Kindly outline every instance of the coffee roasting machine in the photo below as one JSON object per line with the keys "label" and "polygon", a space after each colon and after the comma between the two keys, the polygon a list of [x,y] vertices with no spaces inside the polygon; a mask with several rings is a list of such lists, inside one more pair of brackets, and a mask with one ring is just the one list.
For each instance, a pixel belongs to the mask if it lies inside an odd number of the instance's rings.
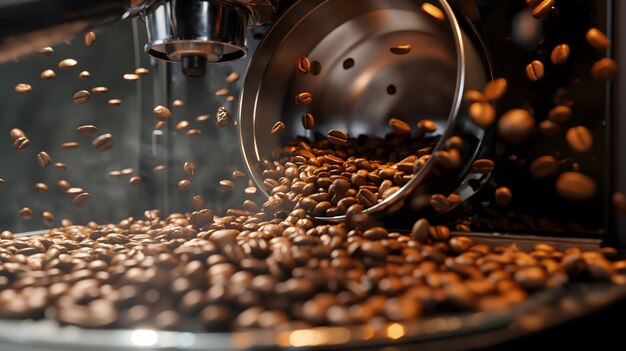
{"label": "coffee roasting machine", "polygon": [[[109,85],[101,78],[142,66],[150,68],[150,80],[108,86],[124,103],[111,113],[104,102],[87,112],[107,121],[124,151],[96,163],[81,148],[64,162],[77,162],[91,173],[134,164],[143,180],[142,189],[98,189],[103,200],[77,215],[71,206],[54,208],[58,215],[82,221],[114,222],[147,208],[158,208],[164,213],[188,211],[188,198],[175,189],[178,179],[166,170],[162,176],[152,171],[156,164],[171,166],[189,155],[204,162],[193,185],[216,210],[225,210],[241,199],[228,198],[215,184],[236,169],[245,169],[265,200],[275,195],[264,184],[264,163],[287,140],[333,129],[385,137],[390,116],[400,116],[412,126],[427,115],[443,133],[434,151],[445,151],[455,136],[466,146],[455,169],[441,174],[432,159],[393,194],[364,212],[371,221],[397,231],[410,231],[416,217],[424,215],[457,228],[453,235],[467,235],[490,246],[512,245],[528,249],[541,242],[560,248],[579,247],[589,251],[611,246],[621,254],[626,247],[626,201],[618,196],[626,191],[626,112],[625,87],[626,4],[613,0],[544,1],[448,0],[130,0],[0,0],[0,74],[8,78],[1,84],[12,87],[30,70],[40,69],[41,47],[55,47],[55,57],[76,55],[84,69],[89,68],[95,85]],[[578,340],[558,327],[587,317],[611,306],[623,312],[626,289],[618,284],[584,283],[539,294],[503,314],[472,313],[428,318],[412,323],[393,323],[380,330],[368,325],[221,333],[118,329],[77,329],[43,321],[0,321],[0,349],[33,350],[98,350],[165,349],[180,350],[333,347],[339,349],[370,349],[392,346],[398,349],[475,349],[501,343],[510,350],[516,339],[530,344],[537,333],[551,340],[567,337],[574,346]],[[27,124],[44,140],[59,126],[56,121],[83,113],[74,106],[54,110],[66,96],[54,91],[36,92],[40,105],[1,96],[0,131]],[[487,82],[501,77],[507,80],[507,93],[494,103],[498,118],[515,109],[529,110],[534,117],[533,134],[513,131],[523,142],[506,141],[497,123],[483,128],[474,124],[467,91],[481,91]],[[171,119],[153,130],[152,107],[175,99],[186,116],[211,114],[212,124],[219,106],[227,106],[237,128],[202,131],[210,136],[199,142]],[[16,218],[25,197],[37,196],[30,186],[8,188],[0,183],[0,199],[8,199],[0,207],[0,228],[31,235],[42,226]],[[592,67],[605,56],[616,59],[621,68],[611,80],[595,79]],[[573,150],[565,133],[574,126],[585,126],[594,143],[583,142],[584,152]],[[581,195],[589,183],[576,181],[564,192],[557,185],[564,173],[585,173],[594,191]],[[584,37],[590,28],[600,28],[611,41],[606,47],[596,51]],[[424,198],[436,193],[459,198],[442,211],[434,211]],[[20,175],[17,170],[0,170],[0,177],[45,180],[37,169]],[[291,67],[300,55],[311,59],[310,74],[305,77]],[[320,222],[341,223],[351,219],[345,212],[316,215]],[[70,41],[94,30],[99,37],[92,49]],[[0,164],[20,164],[9,146],[0,145]],[[316,115],[314,131],[304,130],[299,119],[306,111]],[[300,91],[313,92],[313,102],[305,107],[292,101]],[[286,124],[280,138],[267,137],[278,117]],[[568,43],[565,62],[554,58],[553,47]],[[388,55],[390,46],[410,43],[410,52]],[[493,159],[496,166],[486,172],[475,165],[475,160]],[[504,186],[512,191],[512,200],[493,199]],[[81,87],[60,74],[56,78],[72,89]],[[68,142],[73,136],[64,133],[48,143]],[[561,121],[555,107],[564,106],[570,111]],[[68,169],[66,178],[78,181],[83,176]],[[546,155],[555,161],[547,165],[534,162]],[[30,207],[55,205],[52,198]],[[540,72],[531,63],[542,60]],[[97,180],[91,180],[93,189],[101,187]],[[185,137],[183,144],[172,140]]]}

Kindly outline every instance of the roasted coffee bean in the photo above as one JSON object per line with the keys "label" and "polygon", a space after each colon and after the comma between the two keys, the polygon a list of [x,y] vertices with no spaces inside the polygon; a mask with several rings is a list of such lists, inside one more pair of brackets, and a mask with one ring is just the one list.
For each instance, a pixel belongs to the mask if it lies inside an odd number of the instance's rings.
{"label": "roasted coffee bean", "polygon": [[586,39],[590,45],[599,50],[604,50],[610,46],[612,42],[608,38],[604,33],[604,32],[597,28],[592,28],[587,31],[586,35]]}
{"label": "roasted coffee bean", "polygon": [[127,81],[135,81],[139,80],[140,76],[136,74],[132,73],[127,73],[122,76],[123,79]]}
{"label": "roasted coffee bean", "polygon": [[328,141],[336,145],[343,145],[347,144],[349,139],[348,134],[340,130],[335,129],[328,131]]}
{"label": "roasted coffee bean", "polygon": [[51,212],[47,211],[42,212],[42,216],[44,224],[48,225],[52,224],[54,220],[54,216]]}
{"label": "roasted coffee bean", "polygon": [[104,86],[99,86],[91,89],[91,92],[95,94],[103,94],[108,92],[108,88]]}
{"label": "roasted coffee bean", "polygon": [[469,108],[469,112],[470,116],[475,123],[481,128],[485,128],[492,124],[495,119],[495,110],[492,104],[487,102],[476,102],[471,104]]}
{"label": "roasted coffee bean", "polygon": [[526,66],[526,73],[528,77],[531,81],[537,81],[542,79],[544,75],[545,71],[545,70],[544,66],[542,62],[537,60],[534,60]]}
{"label": "roasted coffee bean", "polygon": [[506,79],[502,78],[496,78],[485,85],[483,89],[483,95],[486,100],[491,101],[495,101],[499,99],[503,96],[507,89],[508,85]]}
{"label": "roasted coffee bean", "polygon": [[179,122],[175,125],[176,130],[183,130],[189,127],[190,123],[188,121],[184,120]]}
{"label": "roasted coffee bean", "polygon": [[86,90],[80,90],[73,95],[73,100],[74,104],[78,104],[78,105],[86,103],[89,99],[90,97],[90,93]]}
{"label": "roasted coffee bean", "polygon": [[128,182],[129,185],[137,185],[141,183],[142,179],[140,176],[134,176],[130,178]]}
{"label": "roasted coffee bean", "polygon": [[0,179],[0,186],[5,184],[6,182],[7,181],[1,178]]}
{"label": "roasted coffee bean", "polygon": [[450,239],[449,243],[451,251],[456,254],[460,254],[464,252],[467,252],[474,244],[473,240],[471,238],[463,236],[457,236]]}
{"label": "roasted coffee bean", "polygon": [[218,128],[221,128],[226,126],[227,125],[232,123],[230,115],[230,112],[224,107],[219,107],[216,116],[216,124]]}
{"label": "roasted coffee bean", "polygon": [[52,160],[48,153],[44,152],[46,151],[42,151],[38,153],[36,157],[37,163],[42,167],[48,167],[52,162]]}
{"label": "roasted coffee bean", "polygon": [[482,92],[475,90],[469,89],[464,92],[464,99],[470,102],[485,102],[488,100],[487,99]]}
{"label": "roasted coffee bean", "polygon": [[578,172],[565,172],[559,176],[556,182],[556,189],[559,194],[566,199],[574,201],[584,201],[589,199],[595,195],[597,186],[594,180],[583,174]]}
{"label": "roasted coffee bean", "polygon": [[575,151],[580,153],[584,153],[590,151],[593,145],[593,137],[590,132],[586,127],[582,126],[577,126],[569,129],[566,134],[566,139],[571,149]]}
{"label": "roasted coffee bean", "polygon": [[619,68],[618,63],[614,60],[610,58],[604,58],[594,63],[591,69],[591,74],[594,79],[598,81],[609,81],[615,79],[617,76]]}
{"label": "roasted coffee bean", "polygon": [[472,163],[472,167],[473,171],[482,174],[487,174],[492,172],[495,164],[492,160],[486,159],[477,159]]}
{"label": "roasted coffee bean", "polygon": [[537,19],[545,19],[548,15],[552,9],[554,5],[554,0],[540,0],[542,1],[537,3],[532,11],[532,16]]}
{"label": "roasted coffee bean", "polygon": [[436,6],[428,2],[424,2],[420,7],[421,11],[422,11],[434,19],[441,21],[445,21],[445,15],[443,11],[441,10]]}
{"label": "roasted coffee bean", "polygon": [[74,197],[73,202],[74,207],[78,208],[82,208],[87,206],[91,201],[91,196],[89,193],[83,192]]}
{"label": "roasted coffee bean", "polygon": [[220,189],[224,190],[229,191],[233,190],[234,188],[235,187],[233,182],[229,180],[223,180],[219,182],[219,185]]}
{"label": "roasted coffee bean", "polygon": [[552,156],[547,155],[538,158],[530,164],[530,172],[533,177],[539,179],[545,178],[550,176],[556,172],[558,168],[558,160]]}
{"label": "roasted coffee bean", "polygon": [[500,119],[498,125],[498,132],[501,138],[510,143],[517,144],[524,142],[530,135],[534,126],[535,121],[532,115],[527,110],[521,109],[514,109],[505,113]]}
{"label": "roasted coffee bean", "polygon": [[556,46],[553,50],[551,54],[551,59],[552,63],[556,65],[560,65],[564,63],[568,60],[570,54],[570,50],[569,45],[565,44],[561,44]]}
{"label": "roasted coffee bean", "polygon": [[392,118],[388,121],[390,126],[395,132],[403,134],[410,134],[411,130],[410,126],[405,122],[404,121],[397,118]]}
{"label": "roasted coffee bean", "polygon": [[285,124],[282,122],[280,121],[275,123],[271,130],[271,134],[274,135],[279,135],[283,133],[285,129]]}
{"label": "roasted coffee bean", "polygon": [[450,239],[451,235],[449,228],[445,226],[439,225],[437,226],[429,226],[428,231],[430,238],[435,241],[446,241]]}
{"label": "roasted coffee bean", "polygon": [[172,116],[170,109],[164,106],[160,105],[157,105],[153,110],[153,116],[159,121],[165,122],[171,118]]}
{"label": "roasted coffee bean", "polygon": [[77,142],[66,142],[61,145],[61,147],[64,149],[71,150],[76,149],[80,147],[80,144]]}
{"label": "roasted coffee bean", "polygon": [[14,140],[18,139],[22,137],[26,137],[25,133],[20,129],[16,128],[14,128],[10,130],[10,137]]}
{"label": "roasted coffee bean", "polygon": [[302,117],[302,124],[305,129],[310,130],[315,128],[315,120],[313,115],[309,113],[305,113]]}
{"label": "roasted coffee bean", "polygon": [[511,203],[512,199],[512,193],[510,189],[506,187],[500,187],[496,189],[495,194],[495,200],[497,204],[503,206],[507,206]]}
{"label": "roasted coffee bean", "polygon": [[310,60],[306,57],[299,57],[296,61],[296,69],[300,72],[304,74],[309,73],[311,70],[311,64]]}
{"label": "roasted coffee bean", "polygon": [[23,150],[29,146],[30,145],[30,141],[27,137],[23,136],[14,140],[13,146],[17,149],[19,150]]}
{"label": "roasted coffee bean", "polygon": [[101,135],[94,139],[91,144],[94,149],[99,152],[103,152],[108,150],[111,149],[114,143],[112,134],[107,133],[102,135]]}
{"label": "roasted coffee bean", "polygon": [[190,185],[191,185],[191,181],[184,179],[185,180],[181,180],[178,182],[178,186],[179,190],[185,190],[189,189]]}
{"label": "roasted coffee bean", "polygon": [[19,210],[19,212],[20,218],[25,219],[31,219],[32,217],[32,211],[30,208],[26,207],[25,207]]}
{"label": "roasted coffee bean", "polygon": [[91,31],[90,31],[84,34],[84,42],[86,46],[91,46],[95,43],[96,37],[96,36],[95,32]]}
{"label": "roasted coffee bean", "polygon": [[411,51],[412,47],[410,44],[403,44],[401,45],[397,45],[393,46],[390,48],[390,52],[397,55],[405,55],[409,53]]}
{"label": "roasted coffee bean", "polygon": [[557,123],[562,124],[566,123],[571,118],[572,114],[572,110],[569,106],[563,105],[559,105],[550,110],[548,115],[550,120]]}
{"label": "roasted coffee bean", "polygon": [[28,93],[32,91],[32,89],[31,85],[24,83],[20,83],[15,86],[15,91],[19,93]]}
{"label": "roasted coffee bean", "polygon": [[300,92],[302,93],[298,93],[295,98],[296,103],[300,105],[307,105],[311,104],[313,100],[312,95],[311,93],[307,92]]}
{"label": "roasted coffee bean", "polygon": [[90,72],[88,71],[81,71],[79,74],[79,78],[82,79],[86,79],[90,78]]}
{"label": "roasted coffee bean", "polygon": [[429,119],[421,119],[417,124],[418,129],[419,129],[426,133],[433,133],[437,130],[437,126],[435,122]]}
{"label": "roasted coffee bean", "polygon": [[88,136],[96,132],[99,129],[95,126],[91,125],[83,125],[76,128],[77,133],[84,136]]}
{"label": "roasted coffee bean", "polygon": [[46,184],[42,183],[36,183],[35,186],[34,186],[37,191],[42,192],[46,192],[50,189],[49,188]]}
{"label": "roasted coffee bean", "polygon": [[72,59],[63,59],[58,63],[58,67],[61,69],[68,69],[73,67],[77,65],[78,63],[76,60]]}
{"label": "roasted coffee bean", "polygon": [[48,57],[54,54],[54,49],[51,47],[44,47],[42,48],[37,50],[37,53],[42,56],[47,57]]}
{"label": "roasted coffee bean", "polygon": [[118,106],[122,104],[122,100],[121,99],[113,98],[115,99],[111,99],[107,100],[107,104],[114,106]]}
{"label": "roasted coffee bean", "polygon": [[[625,214],[626,212],[626,195],[620,192],[615,192],[612,196],[612,202],[615,209],[618,213]],[[0,184],[1,186],[1,181]]]}
{"label": "roasted coffee bean", "polygon": [[191,177],[195,176],[197,172],[197,168],[195,164],[191,162],[185,162],[183,166],[184,173],[188,176]]}
{"label": "roasted coffee bean", "polygon": [[40,77],[41,79],[46,80],[51,79],[56,77],[56,74],[53,70],[49,69],[48,69],[41,72]]}

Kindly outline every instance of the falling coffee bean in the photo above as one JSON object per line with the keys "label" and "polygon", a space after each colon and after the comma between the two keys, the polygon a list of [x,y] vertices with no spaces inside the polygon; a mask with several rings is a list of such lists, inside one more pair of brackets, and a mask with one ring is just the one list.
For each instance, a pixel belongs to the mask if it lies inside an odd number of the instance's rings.
{"label": "falling coffee bean", "polygon": [[107,99],[107,104],[114,106],[118,106],[122,104],[122,100],[120,99],[109,99],[108,101]]}
{"label": "falling coffee bean", "polygon": [[501,187],[496,189],[495,194],[495,200],[497,204],[503,206],[507,206],[511,203],[512,197],[512,193],[510,189],[506,187]]}
{"label": "falling coffee bean", "polygon": [[557,123],[562,124],[566,123],[571,117],[573,113],[572,109],[568,106],[564,105],[558,105],[553,108],[549,111],[548,116],[550,120]]}
{"label": "falling coffee bean", "polygon": [[220,107],[217,112],[216,117],[216,124],[218,128],[221,128],[226,126],[227,125],[232,123],[230,115],[230,112],[224,107]]}
{"label": "falling coffee bean", "polygon": [[92,125],[84,125],[77,127],[76,130],[77,133],[84,136],[88,136],[96,132],[98,129],[96,126]]}
{"label": "falling coffee bean", "polygon": [[614,60],[610,58],[604,58],[594,63],[591,69],[591,74],[594,79],[598,81],[609,81],[615,79],[617,76],[619,68],[618,63]]}
{"label": "falling coffee bean", "polygon": [[240,73],[236,71],[232,71],[225,79],[227,83],[231,83],[231,84],[237,81],[240,77]]}
{"label": "falling coffee bean", "polygon": [[586,39],[590,45],[599,50],[604,50],[610,46],[611,42],[605,34],[604,32],[597,28],[592,28],[587,31],[586,35]]}
{"label": "falling coffee bean", "polygon": [[141,76],[149,73],[149,69],[147,68],[141,67],[134,69],[134,73]]}
{"label": "falling coffee bean", "polygon": [[74,197],[73,202],[74,207],[79,208],[83,208],[88,205],[91,201],[91,199],[92,199],[90,194],[86,192],[83,192]]}
{"label": "falling coffee bean", "polygon": [[48,69],[43,71],[42,71],[40,75],[40,78],[44,80],[48,80],[56,77],[56,74],[54,70]]}
{"label": "falling coffee bean", "polygon": [[535,121],[532,115],[527,110],[521,109],[513,109],[505,113],[500,119],[498,123],[498,132],[501,138],[510,143],[517,144],[524,142],[530,135],[534,126]]}
{"label": "falling coffee bean", "polygon": [[96,151],[103,152],[108,150],[112,148],[113,144],[114,144],[113,137],[111,134],[107,133],[99,136],[92,141],[92,146]]}
{"label": "falling coffee bean", "polygon": [[559,176],[556,182],[556,189],[559,194],[566,199],[574,201],[584,201],[589,199],[595,195],[597,187],[596,182],[588,176],[578,172],[565,172]]}
{"label": "falling coffee bean", "polygon": [[571,149],[575,151],[580,153],[584,153],[590,151],[593,145],[593,137],[590,131],[586,127],[582,126],[577,126],[569,129],[566,134],[566,139]]}
{"label": "falling coffee bean", "polygon": [[483,89],[483,95],[486,100],[491,101],[495,101],[500,99],[505,93],[507,89],[508,85],[506,79],[502,78],[496,78],[485,85]]}
{"label": "falling coffee bean", "polygon": [[301,92],[303,93],[298,93],[295,98],[296,103],[302,105],[307,105],[311,104],[313,100],[312,95],[311,93],[307,92]]}
{"label": "falling coffee bean", "polygon": [[469,110],[469,114],[472,119],[478,126],[482,128],[486,128],[492,124],[495,119],[495,110],[492,104],[487,102],[475,102],[470,105]]}
{"label": "falling coffee bean", "polygon": [[543,0],[537,4],[534,8],[531,13],[534,18],[539,19],[543,19],[547,18],[548,15],[552,9],[554,5],[554,0]]}
{"label": "falling coffee bean", "polygon": [[390,48],[390,52],[397,55],[405,55],[409,53],[411,51],[412,47],[410,44],[405,44],[401,45],[397,45]]}
{"label": "falling coffee bean", "polygon": [[46,151],[42,151],[38,153],[36,159],[37,159],[37,163],[42,167],[48,167],[52,162],[52,160],[48,153],[44,152]]}
{"label": "falling coffee bean", "polygon": [[314,128],[315,126],[315,120],[313,115],[309,113],[305,113],[302,117],[302,124],[305,129],[310,130]]}
{"label": "falling coffee bean", "polygon": [[77,65],[78,63],[76,60],[72,59],[63,59],[58,63],[58,67],[61,69],[68,69],[73,67]]}
{"label": "falling coffee bean", "polygon": [[279,135],[283,133],[285,129],[285,124],[281,121],[275,123],[271,130],[271,134],[274,135]]}
{"label": "falling coffee bean", "polygon": [[328,131],[328,139],[332,144],[339,145],[346,145],[348,142],[349,138],[348,134],[340,130],[335,129]]}
{"label": "falling coffee bean", "polygon": [[140,176],[134,176],[130,178],[128,182],[129,185],[137,185],[141,183],[142,179]]}
{"label": "falling coffee bean", "polygon": [[81,145],[77,142],[66,142],[61,145],[61,146],[63,149],[70,150],[78,149],[80,146]]}
{"label": "falling coffee bean", "polygon": [[165,122],[168,120],[172,117],[172,114],[168,107],[163,106],[159,105],[153,109],[153,116],[159,121]]}
{"label": "falling coffee bean", "polygon": [[556,65],[560,65],[565,63],[568,59],[570,54],[570,49],[568,45],[566,44],[561,44],[556,46],[553,50],[551,54],[551,62]]}
{"label": "falling coffee bean", "polygon": [[87,79],[91,77],[91,75],[89,71],[81,71],[79,74],[79,79]]}
{"label": "falling coffee bean", "polygon": [[537,179],[541,179],[546,178],[550,176],[556,172],[559,166],[558,164],[558,160],[552,156],[548,155],[537,158],[530,165],[530,172],[532,176]]}
{"label": "falling coffee bean", "polygon": [[126,73],[128,74],[124,74],[122,78],[127,81],[135,81],[139,80],[140,76],[136,74],[132,73]]}
{"label": "falling coffee bean", "polygon": [[532,81],[537,81],[542,79],[544,75],[545,70],[544,66],[542,62],[537,60],[535,60],[526,66],[526,71],[528,78]]}
{"label": "falling coffee bean", "polygon": [[95,94],[103,94],[108,92],[108,88],[104,86],[99,86],[91,89],[91,92]]}
{"label": "falling coffee bean", "polygon": [[86,103],[89,99],[90,98],[90,94],[88,91],[84,90],[80,90],[73,95],[73,100],[74,104],[78,104],[78,105]]}
{"label": "falling coffee bean", "polygon": [[185,162],[183,166],[184,173],[188,176],[191,177],[195,176],[197,172],[197,168],[195,164],[192,162]]}
{"label": "falling coffee bean", "polygon": [[181,190],[186,190],[190,188],[191,182],[189,180],[185,179],[178,182],[178,188]]}
{"label": "falling coffee bean", "polygon": [[16,149],[20,150],[24,150],[26,148],[30,145],[30,141],[27,137],[23,136],[16,138],[13,143],[13,145]]}
{"label": "falling coffee bean", "polygon": [[23,208],[19,210],[19,215],[21,219],[26,219],[24,220],[32,219],[32,211],[30,208],[26,207]]}
{"label": "falling coffee bean", "polygon": [[19,93],[28,93],[32,91],[32,89],[31,85],[24,83],[20,83],[15,86],[15,91]]}
{"label": "falling coffee bean", "polygon": [[395,132],[402,134],[410,134],[411,130],[410,126],[404,121],[400,119],[396,118],[392,118],[389,120],[389,124],[394,131]]}
{"label": "falling coffee bean", "polygon": [[300,72],[304,74],[309,73],[311,70],[311,64],[310,60],[306,57],[299,57],[296,61],[296,69]]}
{"label": "falling coffee bean", "polygon": [[434,19],[441,21],[445,21],[445,16],[444,12],[434,5],[428,2],[424,2],[420,7],[421,11],[422,11]]}
{"label": "falling coffee bean", "polygon": [[96,35],[95,32],[91,31],[88,32],[84,34],[84,42],[86,46],[92,46],[94,43],[96,39]]}

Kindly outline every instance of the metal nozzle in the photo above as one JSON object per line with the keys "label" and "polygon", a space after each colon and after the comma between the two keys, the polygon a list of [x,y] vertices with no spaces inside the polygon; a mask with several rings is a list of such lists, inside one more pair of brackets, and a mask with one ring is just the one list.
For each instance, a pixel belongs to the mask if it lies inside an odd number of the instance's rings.
{"label": "metal nozzle", "polygon": [[189,1],[171,0],[161,3],[149,12],[144,14],[148,32],[148,38],[149,42],[146,46],[146,51],[151,55],[157,58],[182,63],[183,73],[188,76],[198,77],[204,75],[206,63],[212,63],[225,62],[239,59],[247,56],[246,33],[249,26],[264,23],[268,18],[268,14],[274,14],[275,8],[275,0],[268,0],[251,2],[240,0],[193,0]]}

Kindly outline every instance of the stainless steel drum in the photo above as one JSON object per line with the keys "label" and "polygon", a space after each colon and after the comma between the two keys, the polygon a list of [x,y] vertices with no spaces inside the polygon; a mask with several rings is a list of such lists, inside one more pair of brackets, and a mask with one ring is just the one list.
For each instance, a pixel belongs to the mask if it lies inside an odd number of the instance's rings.
{"label": "stainless steel drum", "polygon": [[[414,210],[419,195],[458,193],[464,200],[477,191],[481,181],[485,179],[471,172],[471,161],[488,150],[492,131],[480,128],[468,117],[462,93],[469,89],[480,89],[492,77],[485,48],[471,22],[449,1],[435,2],[446,18],[436,19],[421,8],[423,1],[403,0],[301,0],[287,10],[269,31],[252,58],[243,87],[240,105],[240,140],[243,156],[256,185],[268,197],[268,192],[263,185],[262,162],[271,158],[272,151],[286,141],[301,136],[311,137],[316,131],[325,135],[331,128],[344,130],[354,137],[363,134],[382,137],[390,131],[388,124],[390,117],[399,117],[414,126],[419,120],[427,118],[436,122],[441,138],[434,150],[440,150],[451,135],[463,138],[462,166],[444,175],[432,173],[435,166],[432,159],[410,181],[391,197],[366,210],[371,216],[386,215],[408,204]],[[294,61],[302,55],[313,61],[313,74],[303,75],[294,69]],[[315,98],[309,106],[296,105],[293,97],[301,91],[310,91]],[[300,117],[308,111],[316,117],[316,128],[310,131],[303,128]],[[269,134],[271,127],[280,119],[286,124],[286,130],[280,137]],[[405,55],[392,54],[390,47],[409,43],[413,48]],[[318,218],[330,221],[341,221],[344,216]]]}

